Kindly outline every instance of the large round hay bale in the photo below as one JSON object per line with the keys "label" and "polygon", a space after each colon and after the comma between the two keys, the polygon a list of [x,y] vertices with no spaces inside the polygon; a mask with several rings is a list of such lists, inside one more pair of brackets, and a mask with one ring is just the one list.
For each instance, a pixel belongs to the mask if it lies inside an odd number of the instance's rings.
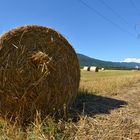
{"label": "large round hay bale", "polygon": [[95,66],[91,66],[90,69],[90,71],[97,72],[99,71],[99,68]]}
{"label": "large round hay bale", "polygon": [[32,25],[30,26],[25,26],[13,29],[1,36],[0,41],[0,106],[1,114],[4,115],[16,117],[19,115],[19,118],[23,121],[31,120],[34,116],[36,110],[40,111],[44,115],[51,113],[54,111],[62,110],[64,105],[68,108],[70,106],[77,94],[79,85],[80,73],[79,63],[75,51],[65,38],[60,34],[52,29],[45,27]]}

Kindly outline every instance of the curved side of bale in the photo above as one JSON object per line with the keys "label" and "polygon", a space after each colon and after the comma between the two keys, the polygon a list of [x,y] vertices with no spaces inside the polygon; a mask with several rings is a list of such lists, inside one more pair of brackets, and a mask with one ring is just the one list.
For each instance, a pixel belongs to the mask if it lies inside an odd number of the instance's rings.
{"label": "curved side of bale", "polygon": [[45,27],[32,25],[30,26],[25,26],[14,29],[8,32],[1,36],[0,41],[0,90],[1,112],[4,116],[6,113],[9,117],[12,116],[17,117],[19,114],[19,118],[24,122],[32,119],[36,110],[39,110],[44,115],[51,113],[54,111],[62,110],[64,104],[68,107],[71,105],[77,94],[79,85],[80,75],[80,71],[78,59],[76,54],[73,48],[63,36],[57,32],[52,29]]}
{"label": "curved side of bale", "polygon": [[94,66],[91,66],[90,69],[90,71],[98,72],[99,70],[99,68]]}
{"label": "curved side of bale", "polygon": [[90,67],[88,66],[84,66],[83,69],[85,71],[89,71],[90,69]]}

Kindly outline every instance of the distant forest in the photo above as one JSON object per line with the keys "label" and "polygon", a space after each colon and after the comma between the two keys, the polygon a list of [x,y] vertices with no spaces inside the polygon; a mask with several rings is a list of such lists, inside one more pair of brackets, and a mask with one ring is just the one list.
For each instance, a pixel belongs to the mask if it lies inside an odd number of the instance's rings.
{"label": "distant forest", "polygon": [[119,69],[124,70],[131,69],[135,69],[137,65],[140,69],[140,63],[135,63],[131,62],[131,63],[122,62],[118,62],[104,61],[92,58],[89,57],[82,54],[77,54],[80,64],[80,66],[81,68],[85,66],[96,66],[100,68],[105,67],[103,68],[110,69]]}

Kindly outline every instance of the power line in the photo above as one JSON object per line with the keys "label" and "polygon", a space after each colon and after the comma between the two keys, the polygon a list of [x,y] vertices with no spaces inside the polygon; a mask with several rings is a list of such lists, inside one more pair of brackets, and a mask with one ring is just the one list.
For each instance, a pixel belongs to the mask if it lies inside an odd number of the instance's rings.
{"label": "power line", "polygon": [[135,3],[131,0],[129,0],[130,3],[135,10],[138,15],[139,17],[140,15],[140,13],[138,9],[135,5]]}
{"label": "power line", "polygon": [[[113,13],[115,14],[113,15],[115,15],[119,18],[126,24],[131,27],[133,26],[123,17],[110,6],[103,0],[99,0],[99,2],[105,6]],[[137,26],[136,24],[134,28],[133,28],[136,33],[138,34],[137,30],[136,32],[136,26]],[[139,37],[138,36],[138,38],[139,38]]]}
{"label": "power line", "polygon": [[130,32],[123,28],[119,25],[111,20],[107,17],[105,16],[97,10],[96,9],[92,7],[84,1],[82,0],[78,0],[78,1],[89,9],[95,13],[99,16],[103,18],[103,19],[107,21],[117,28],[123,32],[127,33],[128,34],[136,39],[135,35],[134,35]]}
{"label": "power line", "polygon": [[131,26],[131,24],[127,22],[128,21],[124,18],[117,12],[110,6],[103,0],[99,0],[99,2],[103,4],[105,6],[111,11],[113,11],[111,12],[115,14],[113,15],[115,15],[119,18],[126,24],[130,26]]}
{"label": "power line", "polygon": [[[132,1],[134,0],[129,0],[130,3],[139,17],[140,17],[140,13],[137,7],[136,7],[134,2]],[[139,26],[140,24],[135,24],[135,30],[137,30],[137,26]],[[138,39],[140,39],[140,33],[138,33]]]}

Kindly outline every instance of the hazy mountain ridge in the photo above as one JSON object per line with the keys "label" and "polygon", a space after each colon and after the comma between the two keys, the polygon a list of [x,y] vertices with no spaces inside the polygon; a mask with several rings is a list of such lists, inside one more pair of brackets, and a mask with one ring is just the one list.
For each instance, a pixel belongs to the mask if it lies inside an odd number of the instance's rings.
{"label": "hazy mountain ridge", "polygon": [[117,62],[105,61],[96,59],[86,56],[82,54],[77,53],[79,54],[77,54],[80,64],[81,67],[86,66],[91,66],[92,65],[100,67],[111,68],[136,68],[134,67],[139,66],[140,68],[140,63],[136,63],[132,62],[129,63],[125,62]]}

